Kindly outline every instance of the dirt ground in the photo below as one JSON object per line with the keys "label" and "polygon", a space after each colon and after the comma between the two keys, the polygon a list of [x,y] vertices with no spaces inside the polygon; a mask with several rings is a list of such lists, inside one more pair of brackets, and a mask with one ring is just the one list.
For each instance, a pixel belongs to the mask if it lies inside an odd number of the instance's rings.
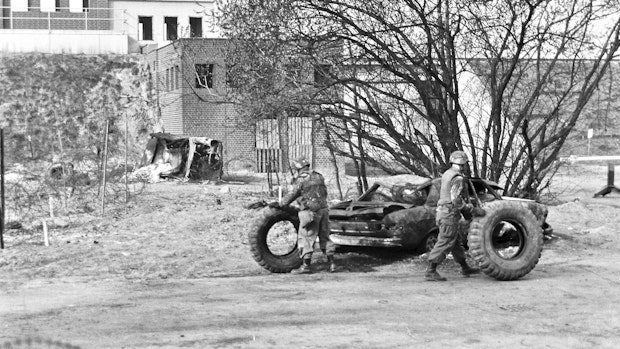
{"label": "dirt ground", "polygon": [[439,269],[449,280],[443,283],[423,282],[424,260],[406,251],[340,249],[336,256],[341,271],[327,274],[325,257],[315,254],[316,273],[310,275],[270,274],[252,260],[246,240],[248,226],[261,212],[243,207],[266,197],[264,179],[236,175],[220,185],[170,182],[152,184],[128,206],[107,210],[105,217],[75,217],[61,227],[50,225],[50,246],[44,246],[40,229],[5,231],[5,249],[0,251],[0,348],[415,348],[419,347],[498,348],[617,348],[620,341],[620,227],[620,193],[592,199],[592,195],[606,185],[607,166],[573,165],[562,170],[546,198],[551,203],[548,221],[554,228],[556,238],[546,243],[541,260],[532,272],[518,281],[500,282],[483,275],[463,279],[450,259]]}

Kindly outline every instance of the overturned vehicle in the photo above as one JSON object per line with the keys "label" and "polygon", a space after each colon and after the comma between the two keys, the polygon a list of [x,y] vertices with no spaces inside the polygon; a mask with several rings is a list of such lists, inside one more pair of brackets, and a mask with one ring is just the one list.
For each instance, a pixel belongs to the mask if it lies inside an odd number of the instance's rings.
{"label": "overturned vehicle", "polygon": [[[437,240],[438,230],[435,220],[435,211],[439,195],[440,177],[418,185],[406,183],[401,185],[387,185],[377,182],[357,199],[339,202],[329,208],[330,239],[337,245],[392,247],[410,249],[422,253],[430,251]],[[515,280],[529,273],[537,264],[542,252],[544,236],[550,236],[553,230],[546,222],[548,211],[547,207],[532,200],[504,197],[497,192],[502,189],[497,183],[480,178],[469,178],[466,182],[469,201],[487,212],[484,216],[471,217],[466,214],[460,225],[460,229],[472,257],[477,261],[484,273],[498,280]],[[273,272],[285,273],[299,267],[302,263],[297,246],[297,230],[299,224],[296,207],[289,206],[281,208],[269,208],[249,231],[249,242],[253,257],[261,266]]]}
{"label": "overturned vehicle", "polygon": [[151,182],[156,182],[163,178],[172,178],[200,180],[220,180],[223,173],[222,142],[206,137],[187,137],[166,133],[152,133],[144,151],[142,161],[144,166],[138,171]]}

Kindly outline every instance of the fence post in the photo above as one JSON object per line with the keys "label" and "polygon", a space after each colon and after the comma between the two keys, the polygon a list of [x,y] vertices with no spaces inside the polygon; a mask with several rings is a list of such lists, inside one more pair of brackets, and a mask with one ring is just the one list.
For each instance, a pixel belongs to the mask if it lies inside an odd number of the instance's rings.
{"label": "fence post", "polygon": [[104,148],[102,172],[101,193],[101,216],[104,216],[105,209],[106,187],[106,181],[107,163],[109,135],[109,120],[106,121]]}

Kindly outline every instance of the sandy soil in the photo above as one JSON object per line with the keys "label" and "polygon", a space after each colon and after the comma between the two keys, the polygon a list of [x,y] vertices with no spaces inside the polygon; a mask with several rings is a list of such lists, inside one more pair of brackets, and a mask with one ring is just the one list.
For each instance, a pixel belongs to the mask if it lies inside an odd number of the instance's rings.
{"label": "sandy soil", "polygon": [[390,250],[339,250],[340,273],[327,274],[324,256],[315,256],[316,273],[311,275],[270,274],[252,261],[246,242],[247,227],[260,212],[243,208],[249,203],[266,198],[264,184],[255,178],[229,178],[230,182],[218,185],[167,182],[150,185],[131,205],[109,210],[105,217],[74,217],[68,227],[51,229],[51,246],[44,246],[40,230],[8,230],[5,236],[6,249],[0,251],[0,348],[316,348],[405,348],[428,347],[495,348],[616,348],[620,340],[620,295],[619,194],[597,199],[591,196],[606,185],[607,166],[571,166],[558,175],[546,199],[551,203],[549,219],[557,237],[546,243],[541,261],[531,273],[518,281],[500,282],[483,275],[463,279],[450,259],[439,270],[450,279],[444,283],[423,282],[424,261],[412,253]]}

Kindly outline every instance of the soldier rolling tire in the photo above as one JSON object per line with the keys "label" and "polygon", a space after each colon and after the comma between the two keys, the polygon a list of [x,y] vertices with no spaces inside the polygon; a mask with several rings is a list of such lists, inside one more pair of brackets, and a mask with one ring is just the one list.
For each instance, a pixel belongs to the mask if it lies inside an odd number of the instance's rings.
{"label": "soldier rolling tire", "polygon": [[255,261],[264,268],[275,273],[287,273],[294,269],[299,268],[302,262],[297,244],[297,234],[299,223],[296,210],[287,207],[282,209],[272,208],[266,209],[263,215],[252,227],[248,235],[250,250]]}
{"label": "soldier rolling tire", "polygon": [[542,252],[543,244],[542,229],[533,213],[529,210],[526,203],[506,200],[500,200],[487,203],[484,207],[486,215],[482,217],[474,217],[471,223],[468,238],[469,250],[471,255],[479,264],[483,272],[489,276],[502,281],[519,279],[529,273],[539,261]]}

